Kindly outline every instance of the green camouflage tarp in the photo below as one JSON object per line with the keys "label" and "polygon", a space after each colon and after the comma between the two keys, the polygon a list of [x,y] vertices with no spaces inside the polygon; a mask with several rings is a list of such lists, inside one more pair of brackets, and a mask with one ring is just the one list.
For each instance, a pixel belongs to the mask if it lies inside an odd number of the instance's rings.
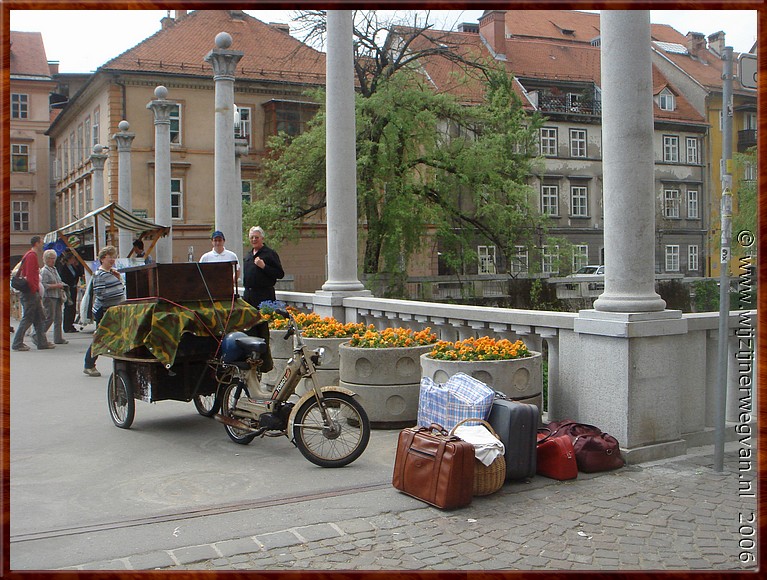
{"label": "green camouflage tarp", "polygon": [[245,331],[253,327],[260,319],[259,311],[239,297],[235,303],[220,301],[185,302],[181,305],[164,302],[128,302],[108,308],[94,335],[92,350],[93,355],[119,356],[144,345],[158,361],[167,366],[173,364],[183,334],[189,332],[197,336],[213,336],[220,338],[231,331]]}

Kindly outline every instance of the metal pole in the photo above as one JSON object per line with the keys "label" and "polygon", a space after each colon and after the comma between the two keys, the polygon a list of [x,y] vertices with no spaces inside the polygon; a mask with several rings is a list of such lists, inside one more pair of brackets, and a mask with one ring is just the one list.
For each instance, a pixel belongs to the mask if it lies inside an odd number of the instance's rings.
{"label": "metal pole", "polygon": [[729,284],[729,275],[730,247],[732,220],[731,168],[732,148],[732,47],[725,47],[723,52],[724,68],[723,72],[722,123],[723,138],[722,149],[721,178],[722,185],[721,216],[720,288],[720,302],[718,344],[718,369],[715,414],[715,428],[714,469],[719,472],[724,471],[724,447],[725,441],[728,353]]}

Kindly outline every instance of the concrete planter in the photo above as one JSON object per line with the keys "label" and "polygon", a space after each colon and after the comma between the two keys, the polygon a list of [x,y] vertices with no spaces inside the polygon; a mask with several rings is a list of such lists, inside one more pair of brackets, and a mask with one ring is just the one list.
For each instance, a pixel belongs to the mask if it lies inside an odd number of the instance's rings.
{"label": "concrete planter", "polygon": [[344,343],[339,347],[340,361],[340,386],[348,388],[357,394],[370,419],[372,426],[376,428],[398,428],[416,424],[421,374],[420,356],[432,350],[432,345],[409,347],[377,348],[356,348]]}
{"label": "concrete planter", "polygon": [[[312,350],[323,347],[326,351],[322,366],[317,369],[316,378],[320,386],[337,385],[339,380],[339,353],[338,349],[341,344],[349,340],[348,338],[304,338],[305,344]],[[268,387],[272,388],[278,383],[284,372],[288,359],[292,357],[293,339],[284,340],[286,330],[270,330],[270,345],[274,362],[273,370],[263,375],[263,381]],[[300,395],[305,393],[309,388],[305,379],[296,389],[296,393]]]}
{"label": "concrete planter", "polygon": [[531,356],[517,359],[486,361],[449,361],[431,358],[426,354],[421,355],[421,364],[423,376],[428,377],[438,383],[445,383],[449,377],[459,372],[467,374],[485,383],[495,390],[503,393],[511,399],[521,402],[537,404],[541,408],[540,403],[542,392],[542,372],[541,368],[542,356],[540,352],[531,352]]}

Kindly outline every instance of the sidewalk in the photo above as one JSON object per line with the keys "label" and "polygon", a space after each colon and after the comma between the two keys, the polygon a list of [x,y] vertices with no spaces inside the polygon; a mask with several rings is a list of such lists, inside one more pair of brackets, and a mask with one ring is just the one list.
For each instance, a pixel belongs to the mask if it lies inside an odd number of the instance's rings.
{"label": "sidewalk", "polygon": [[377,506],[377,514],[358,517],[343,517],[348,511],[340,498],[325,498],[305,503],[305,509],[333,512],[337,503],[338,519],[293,528],[287,520],[280,531],[171,550],[164,550],[66,568],[70,570],[430,570],[756,570],[755,561],[743,562],[755,554],[753,530],[741,523],[755,520],[756,499],[738,496],[738,477],[756,477],[756,473],[739,473],[736,443],[727,445],[725,472],[713,472],[713,447],[695,448],[686,456],[622,468],[612,473],[582,474],[572,482],[559,482],[538,476],[527,482],[508,483],[494,495],[475,498],[468,508],[444,512],[413,499],[400,511],[385,508],[399,492],[387,485],[355,495],[356,505]]}

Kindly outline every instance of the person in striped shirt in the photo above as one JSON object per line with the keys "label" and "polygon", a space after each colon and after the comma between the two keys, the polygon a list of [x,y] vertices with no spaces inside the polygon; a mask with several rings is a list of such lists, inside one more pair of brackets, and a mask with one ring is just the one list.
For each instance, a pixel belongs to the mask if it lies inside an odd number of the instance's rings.
{"label": "person in striped shirt", "polygon": [[[125,288],[118,270],[113,267],[117,258],[117,249],[113,246],[106,246],[99,251],[98,258],[101,266],[94,272],[92,284],[93,292],[93,304],[92,309],[95,322],[97,326],[109,307],[119,304],[125,300]],[[93,377],[98,377],[102,374],[95,367],[97,357],[93,357],[91,353],[91,347],[89,347],[85,355],[84,364],[84,374]]]}

